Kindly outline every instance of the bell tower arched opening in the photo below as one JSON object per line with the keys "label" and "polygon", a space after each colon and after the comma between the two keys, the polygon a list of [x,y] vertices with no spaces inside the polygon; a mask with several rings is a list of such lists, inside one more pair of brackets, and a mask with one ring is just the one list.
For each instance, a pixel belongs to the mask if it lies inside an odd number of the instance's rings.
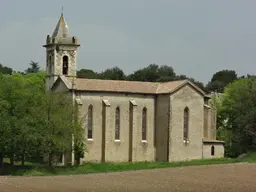
{"label": "bell tower arched opening", "polygon": [[69,59],[68,56],[64,55],[66,56],[63,56],[62,63],[62,74],[64,75],[68,75],[68,69],[69,65],[68,67],[69,63]]}

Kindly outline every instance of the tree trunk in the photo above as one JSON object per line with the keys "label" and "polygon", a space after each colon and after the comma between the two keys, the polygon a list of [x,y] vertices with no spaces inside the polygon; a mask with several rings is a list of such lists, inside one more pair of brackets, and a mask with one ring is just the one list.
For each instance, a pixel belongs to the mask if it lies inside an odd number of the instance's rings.
{"label": "tree trunk", "polygon": [[3,154],[0,153],[0,167],[3,167],[3,156],[4,158]]}
{"label": "tree trunk", "polygon": [[77,161],[76,165],[80,165],[80,156],[77,157]]}
{"label": "tree trunk", "polygon": [[49,153],[49,157],[48,162],[49,167],[52,167],[53,155],[52,153]]}
{"label": "tree trunk", "polygon": [[13,166],[14,164],[14,155],[11,155],[10,158],[10,165]]}
{"label": "tree trunk", "polygon": [[22,154],[21,160],[21,164],[24,168],[25,162],[25,156],[26,155]]}

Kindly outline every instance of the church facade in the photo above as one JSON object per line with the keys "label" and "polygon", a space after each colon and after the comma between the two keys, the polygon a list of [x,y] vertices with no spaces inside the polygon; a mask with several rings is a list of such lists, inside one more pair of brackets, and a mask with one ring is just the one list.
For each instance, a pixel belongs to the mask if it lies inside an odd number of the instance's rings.
{"label": "church facade", "polygon": [[[215,158],[219,158],[224,156],[224,142],[216,140],[216,110],[209,103],[210,98],[198,87],[188,80],[174,81],[161,83],[128,81],[88,79],[76,77],[76,65],[77,51],[80,46],[76,37],[71,36],[66,22],[62,14],[52,36],[48,35],[45,46],[46,50],[46,87],[48,91],[68,91],[72,96],[73,101],[78,108],[80,116],[85,116],[84,125],[84,132],[86,139],[86,148],[85,157],[80,161],[113,162],[162,161],[180,161],[196,159]],[[69,160],[74,162],[74,157]]]}

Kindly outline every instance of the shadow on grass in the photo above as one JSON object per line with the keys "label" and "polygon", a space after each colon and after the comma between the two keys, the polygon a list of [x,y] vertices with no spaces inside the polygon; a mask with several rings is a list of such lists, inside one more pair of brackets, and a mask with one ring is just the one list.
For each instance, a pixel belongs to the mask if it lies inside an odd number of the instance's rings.
{"label": "shadow on grass", "polygon": [[42,176],[65,175],[87,174],[92,173],[100,173],[113,172],[135,170],[140,170],[160,168],[188,166],[204,165],[223,164],[243,162],[256,162],[256,153],[251,153],[242,158],[231,159],[231,158],[212,159],[204,160],[197,160],[178,162],[145,162],[123,163],[86,163],[82,165],[78,166],[65,166],[55,167],[51,168],[45,165],[39,164],[35,165],[30,163],[30,164],[22,167],[18,165],[12,166],[7,164],[2,168],[0,170],[1,175],[22,176]]}

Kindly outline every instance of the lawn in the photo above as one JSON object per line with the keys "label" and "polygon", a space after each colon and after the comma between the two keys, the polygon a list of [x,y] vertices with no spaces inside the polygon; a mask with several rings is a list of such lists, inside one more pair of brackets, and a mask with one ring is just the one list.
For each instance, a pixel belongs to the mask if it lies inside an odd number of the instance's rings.
{"label": "lawn", "polygon": [[2,175],[25,176],[41,176],[64,175],[71,175],[82,174],[97,173],[116,172],[120,171],[139,170],[151,169],[160,168],[177,167],[186,166],[205,165],[222,164],[226,164],[242,162],[249,162],[251,163],[256,162],[256,153],[250,153],[245,156],[241,158],[225,158],[217,159],[197,160],[178,162],[147,162],[125,163],[88,163],[78,166],[58,167],[50,168],[46,166],[38,164],[26,163],[25,167],[21,167],[17,162],[16,165],[12,167],[8,166],[2,169]]}

